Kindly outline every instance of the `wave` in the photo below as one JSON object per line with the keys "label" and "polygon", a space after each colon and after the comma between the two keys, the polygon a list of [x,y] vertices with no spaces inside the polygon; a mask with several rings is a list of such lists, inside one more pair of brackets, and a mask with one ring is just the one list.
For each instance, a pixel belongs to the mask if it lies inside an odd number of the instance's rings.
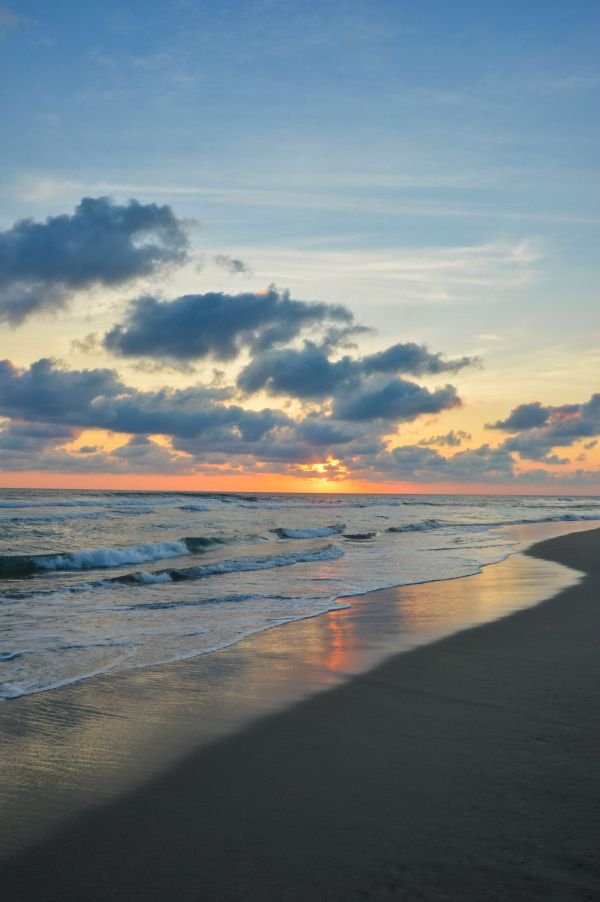
{"label": "wave", "polygon": [[[168,601],[154,602],[143,602],[136,604],[124,606],[118,606],[118,610],[130,610],[135,612],[142,611],[165,610],[181,608],[211,606],[223,604],[242,603],[249,601],[256,601],[257,595],[241,594],[232,595],[202,599]],[[262,598],[284,600],[285,596],[262,596]]]}
{"label": "wave", "polygon": [[30,577],[34,575],[38,569],[34,559],[28,556],[8,555],[2,555],[0,558],[0,578],[11,579],[20,579]]}
{"label": "wave", "polygon": [[288,566],[300,563],[310,563],[338,559],[344,555],[343,550],[338,546],[331,544],[320,548],[258,558],[247,557],[222,561],[188,568],[159,570],[153,573],[139,572],[114,577],[114,582],[127,583],[147,583],[150,578],[156,581],[165,581],[164,576],[174,582],[199,579],[222,574],[263,570]]}
{"label": "wave", "polygon": [[137,507],[135,508],[120,508],[114,511],[101,510],[101,511],[70,512],[63,514],[0,514],[0,522],[22,525],[42,523],[65,523],[72,520],[96,520],[109,517],[138,516],[152,513],[152,508],[144,507]]}
{"label": "wave", "polygon": [[368,540],[376,537],[377,533],[376,531],[366,532],[354,533],[352,534],[348,533],[344,534],[344,538],[353,541],[359,541]]}
{"label": "wave", "polygon": [[19,514],[8,514],[0,515],[0,522],[17,524],[46,523],[62,523],[72,519],[80,519],[95,520],[106,516],[106,511],[96,511],[92,512],[82,512],[71,514],[62,515],[58,514],[53,515],[33,514],[17,515]]}
{"label": "wave", "polygon": [[[137,604],[116,606],[115,610],[139,612],[196,607],[212,607],[233,604],[242,604],[248,602],[268,602],[273,601],[305,604],[309,602],[316,602],[322,604],[324,600],[322,596],[291,596],[275,594],[264,595],[248,594],[233,594],[206,598],[152,602],[142,602]],[[336,603],[336,607],[347,608],[350,604]]]}
{"label": "wave", "polygon": [[600,520],[600,514],[585,514],[563,513],[544,517],[500,520],[492,522],[453,522],[434,519],[429,519],[387,528],[385,532],[394,533],[401,533],[427,531],[444,528],[465,529],[479,531],[503,527],[537,524],[537,523],[595,521]]}
{"label": "wave", "polygon": [[38,570],[78,570],[101,569],[130,564],[150,562],[166,558],[185,555],[191,553],[184,541],[172,541],[170,542],[150,543],[127,547],[100,547],[92,549],[87,549],[60,555],[53,555],[34,557],[33,562]]}
{"label": "wave", "polygon": [[328,526],[301,528],[297,529],[280,527],[272,530],[273,533],[277,534],[280,538],[297,539],[322,538],[341,533],[345,527],[345,524],[334,524]]}
{"label": "wave", "polygon": [[433,519],[429,519],[407,524],[400,526],[394,526],[388,527],[386,531],[392,533],[398,533],[422,531],[427,531],[453,525],[465,525],[463,524],[450,524],[444,521]]}
{"label": "wave", "polygon": [[199,537],[187,537],[182,540],[188,549],[190,553],[196,553],[201,552],[214,545],[224,544],[226,543],[226,539],[218,537],[197,536]]}
{"label": "wave", "polygon": [[[596,520],[600,519],[600,511],[599,514],[583,515],[573,514],[567,513],[546,518],[544,518],[544,521],[552,522],[571,521],[581,521]],[[536,520],[537,521],[526,521],[529,522],[541,522]]]}
{"label": "wave", "polygon": [[109,499],[51,500],[22,501],[18,500],[0,501],[0,509],[57,508],[97,507],[132,508],[140,506],[172,504],[172,499],[153,499],[149,497],[144,497],[137,500]]}
{"label": "wave", "polygon": [[8,555],[0,556],[0,578],[15,579],[29,577],[40,571],[74,571],[104,569],[131,564],[149,563],[168,558],[201,553],[214,545],[223,544],[226,540],[219,537],[194,536],[176,540],[141,544],[134,546],[103,546],[58,554],[36,555]]}

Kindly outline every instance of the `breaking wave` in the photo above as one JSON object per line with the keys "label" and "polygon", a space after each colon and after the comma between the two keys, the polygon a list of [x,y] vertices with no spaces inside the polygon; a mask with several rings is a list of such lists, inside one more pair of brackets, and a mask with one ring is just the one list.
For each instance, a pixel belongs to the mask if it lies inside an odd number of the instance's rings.
{"label": "breaking wave", "polygon": [[91,549],[84,549],[66,553],[25,556],[13,555],[0,556],[0,578],[17,579],[27,577],[41,571],[75,571],[104,569],[135,564],[149,563],[170,558],[200,553],[212,546],[226,541],[218,537],[197,536],[178,540],[117,547],[104,546]]}
{"label": "breaking wave", "polygon": [[198,566],[179,569],[166,569],[149,574],[145,572],[137,572],[113,578],[115,582],[136,583],[146,583],[149,575],[154,581],[165,581],[169,580],[174,582],[199,579],[221,574],[264,570],[288,566],[296,564],[332,560],[342,557],[345,552],[338,546],[330,544],[321,548],[255,558],[248,557],[226,560]]}
{"label": "breaking wave", "polygon": [[335,524],[326,526],[302,528],[287,528],[281,527],[271,530],[281,538],[296,539],[300,539],[321,538],[330,536],[341,533],[345,527],[345,524]]}

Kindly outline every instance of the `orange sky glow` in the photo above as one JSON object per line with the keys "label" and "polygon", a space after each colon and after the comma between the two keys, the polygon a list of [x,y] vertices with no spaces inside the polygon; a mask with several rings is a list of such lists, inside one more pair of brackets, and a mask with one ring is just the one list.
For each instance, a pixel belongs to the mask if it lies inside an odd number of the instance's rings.
{"label": "orange sky glow", "polygon": [[530,485],[520,485],[512,489],[504,484],[439,482],[430,484],[402,482],[369,482],[365,480],[331,480],[320,478],[302,478],[277,474],[213,475],[173,476],[161,474],[54,474],[22,471],[0,473],[0,488],[14,489],[21,488],[136,491],[227,492],[303,493],[378,494],[533,494],[540,495],[553,494],[586,495],[593,494],[591,487],[555,486],[549,491],[548,486]]}

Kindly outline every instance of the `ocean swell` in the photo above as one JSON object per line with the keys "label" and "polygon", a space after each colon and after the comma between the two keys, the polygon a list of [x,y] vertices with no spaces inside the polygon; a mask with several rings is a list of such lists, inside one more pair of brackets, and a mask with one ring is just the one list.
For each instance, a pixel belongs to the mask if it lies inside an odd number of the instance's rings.
{"label": "ocean swell", "polygon": [[149,574],[145,572],[137,572],[113,578],[115,582],[134,583],[147,583],[149,575],[153,581],[165,581],[165,576],[172,582],[200,579],[221,574],[264,570],[288,566],[300,563],[308,563],[321,561],[334,560],[343,556],[345,552],[338,546],[331,544],[320,548],[258,558],[243,558],[226,560],[204,565],[179,569],[166,569]]}

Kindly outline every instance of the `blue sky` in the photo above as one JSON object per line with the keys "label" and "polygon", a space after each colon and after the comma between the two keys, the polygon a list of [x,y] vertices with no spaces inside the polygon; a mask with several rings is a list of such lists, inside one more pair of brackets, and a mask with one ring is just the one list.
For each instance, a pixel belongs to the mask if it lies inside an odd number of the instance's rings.
{"label": "blue sky", "polygon": [[[598,233],[600,226],[598,169],[600,8],[596,2],[525,4],[510,2],[289,2],[282,0],[212,3],[179,1],[133,3],[17,2],[0,6],[0,75],[3,130],[0,177],[0,230],[27,216],[37,220],[72,211],[84,195],[169,205],[179,218],[190,220],[191,261],[156,284],[164,299],[188,293],[258,291],[272,284],[300,299],[347,305],[359,322],[377,330],[363,337],[365,354],[397,341],[424,343],[451,356],[478,356],[484,363],[455,380],[466,402],[460,414],[480,442],[485,420],[504,418],[512,407],[534,399],[551,406],[585,402],[598,387]],[[137,293],[127,290],[73,299],[68,320],[36,318],[9,332],[10,357],[27,367],[49,343],[51,356],[80,367],[83,359],[71,341],[110,328],[116,306],[128,303]],[[94,365],[113,366],[141,387],[141,370],[111,357],[97,352]],[[237,274],[214,262],[218,254],[242,260],[246,271]],[[145,369],[145,384],[156,387],[163,376]],[[179,372],[168,377],[180,388],[188,378]]]}

